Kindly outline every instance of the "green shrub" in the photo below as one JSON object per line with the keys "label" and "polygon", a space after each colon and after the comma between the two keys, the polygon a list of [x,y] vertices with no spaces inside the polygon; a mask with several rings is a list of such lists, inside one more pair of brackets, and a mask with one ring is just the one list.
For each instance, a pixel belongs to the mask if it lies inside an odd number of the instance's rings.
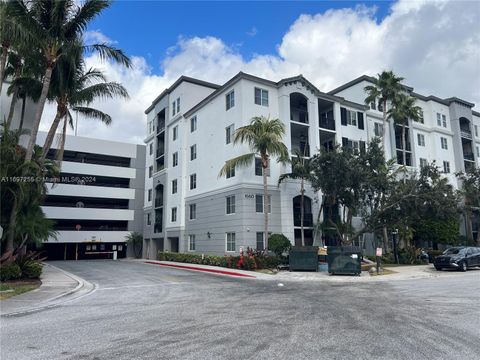
{"label": "green shrub", "polygon": [[291,247],[291,244],[288,238],[282,234],[273,234],[269,237],[268,242],[268,246],[269,250],[273,251],[277,256],[282,256],[282,254],[289,251]]}
{"label": "green shrub", "polygon": [[22,273],[20,267],[15,263],[9,263],[11,264],[2,265],[0,268],[0,280],[3,281],[19,279],[21,277]]}
{"label": "green shrub", "polygon": [[22,276],[22,278],[34,279],[38,279],[42,273],[43,268],[41,264],[37,262],[30,262],[25,265],[21,270]]}

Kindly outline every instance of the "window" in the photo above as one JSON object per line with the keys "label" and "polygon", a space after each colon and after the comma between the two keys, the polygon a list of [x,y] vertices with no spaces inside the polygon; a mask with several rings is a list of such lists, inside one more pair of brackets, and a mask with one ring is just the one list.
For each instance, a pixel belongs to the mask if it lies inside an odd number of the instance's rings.
{"label": "window", "polygon": [[176,194],[178,190],[178,184],[177,179],[173,179],[175,180],[172,180],[172,194]]}
{"label": "window", "polygon": [[230,233],[226,233],[226,251],[229,252],[234,252],[235,250],[235,233],[233,232],[228,232]]}
{"label": "window", "polygon": [[190,131],[193,132],[197,130],[197,117],[195,116],[190,119]]}
{"label": "window", "polygon": [[447,127],[446,115],[443,115],[442,113],[442,125],[444,128],[448,128]]}
{"label": "window", "polygon": [[171,209],[171,222],[176,222],[177,220],[177,209],[178,208],[174,207],[172,208]]}
{"label": "window", "polygon": [[175,167],[178,165],[178,152],[176,152],[172,154],[172,166]]}
{"label": "window", "polygon": [[428,163],[426,159],[424,158],[420,158],[420,168],[422,168],[426,166],[427,166]]}
{"label": "window", "polygon": [[262,232],[256,232],[256,249],[259,250],[264,250],[265,245],[264,244],[264,233]]}
{"label": "window", "polygon": [[227,179],[235,176],[235,166],[233,166],[227,169],[226,177]]}
{"label": "window", "polygon": [[[260,158],[255,158],[255,175],[258,176],[262,176],[263,172],[262,174],[263,167],[262,169],[262,163]],[[266,175],[269,176],[270,176],[270,162],[266,170]]]}
{"label": "window", "polygon": [[178,125],[176,126],[172,129],[172,133],[173,141],[176,141],[178,137]]}
{"label": "window", "polygon": [[149,178],[151,178],[153,174],[153,166],[150,166],[149,169]]}
{"label": "window", "polygon": [[228,110],[234,106],[235,104],[234,89],[227,94],[226,95],[226,110]]}
{"label": "window", "polygon": [[226,197],[226,214],[234,214],[235,212],[235,195],[231,195]]}
{"label": "window", "polygon": [[152,189],[149,189],[148,192],[148,201],[151,201],[152,197]]}
{"label": "window", "polygon": [[419,122],[423,124],[424,124],[424,114],[422,109],[420,109],[418,115],[419,113]]}
{"label": "window", "polygon": [[347,144],[347,148],[353,151],[354,154],[358,154],[360,150],[360,148],[359,141],[349,140],[348,140]]}
{"label": "window", "polygon": [[383,135],[383,124],[375,122],[374,125],[374,132],[375,136],[380,137],[384,136]]}
{"label": "window", "polygon": [[379,110],[377,111],[383,112],[383,105],[381,101],[379,100],[377,109]]}
{"label": "window", "polygon": [[[255,196],[256,212],[259,213],[263,213],[264,211],[263,195],[259,194],[256,194]],[[268,213],[271,213],[271,195],[269,195],[268,198]]]}
{"label": "window", "polygon": [[436,113],[437,117],[437,125],[439,126],[443,125],[441,123],[441,115],[440,113]]}
{"label": "window", "polygon": [[478,159],[479,157],[480,159],[480,146],[477,146],[476,149]]}
{"label": "window", "polygon": [[149,213],[147,213],[147,226],[150,226],[151,224],[151,214]]}
{"label": "window", "polygon": [[417,134],[418,145],[424,147],[425,145],[425,136],[422,134]]}
{"label": "window", "polygon": [[233,124],[225,128],[226,139],[226,144],[230,144],[233,140],[234,126]]}
{"label": "window", "polygon": [[347,124],[350,125],[357,126],[357,112],[355,111],[347,110]]}
{"label": "window", "polygon": [[478,126],[476,125],[474,125],[474,132],[476,137],[478,137],[479,136],[478,131]]}
{"label": "window", "polygon": [[149,154],[152,155],[153,153],[153,143],[150,143],[149,146]]}
{"label": "window", "polygon": [[196,189],[197,183],[196,185],[197,179],[197,178],[196,174],[191,174],[190,177],[190,188],[191,190]]}
{"label": "window", "polygon": [[447,161],[443,161],[444,174],[445,173],[450,173],[450,163]]}
{"label": "window", "polygon": [[177,98],[177,113],[181,112],[180,111],[180,98]]}
{"label": "window", "polygon": [[172,116],[174,116],[180,112],[180,98],[178,98],[172,102]]}
{"label": "window", "polygon": [[195,220],[196,218],[196,204],[190,204],[189,207],[189,219],[191,220]]}
{"label": "window", "polygon": [[441,148],[447,150],[448,150],[448,147],[447,138],[441,137]]}
{"label": "window", "polygon": [[197,149],[196,144],[195,144],[190,147],[190,159],[191,161],[196,159],[197,157]]}
{"label": "window", "polygon": [[370,105],[370,109],[375,110],[376,110],[376,103],[375,102],[371,102]]}
{"label": "window", "polygon": [[195,239],[195,235],[189,235],[189,251],[195,251],[196,249]]}
{"label": "window", "polygon": [[264,106],[268,106],[268,91],[264,89],[256,88],[255,87],[254,94],[255,100],[255,104]]}

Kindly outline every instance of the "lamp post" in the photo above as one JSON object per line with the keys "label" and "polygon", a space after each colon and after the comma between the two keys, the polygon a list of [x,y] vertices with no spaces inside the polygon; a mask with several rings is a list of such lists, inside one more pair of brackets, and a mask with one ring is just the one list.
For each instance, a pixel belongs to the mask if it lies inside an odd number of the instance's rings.
{"label": "lamp post", "polygon": [[393,249],[394,253],[394,259],[396,264],[400,263],[399,262],[397,250],[397,245],[396,236],[398,233],[398,229],[394,229],[392,232]]}

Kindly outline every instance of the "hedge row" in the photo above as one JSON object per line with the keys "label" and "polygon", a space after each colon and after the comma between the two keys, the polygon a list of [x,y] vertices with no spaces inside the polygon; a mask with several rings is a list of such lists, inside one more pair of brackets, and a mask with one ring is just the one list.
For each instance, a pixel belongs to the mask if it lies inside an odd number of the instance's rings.
{"label": "hedge row", "polygon": [[0,281],[14,280],[21,279],[21,278],[26,279],[38,279],[42,272],[42,265],[39,263],[34,262],[25,264],[21,267],[16,263],[5,264],[0,267]]}
{"label": "hedge row", "polygon": [[196,254],[163,252],[159,252],[157,259],[163,261],[171,261],[184,263],[208,265],[236,269],[250,270],[259,269],[272,269],[277,267],[280,263],[280,259],[275,256],[257,256],[259,255],[251,256],[246,255],[244,256],[224,256],[204,255]]}

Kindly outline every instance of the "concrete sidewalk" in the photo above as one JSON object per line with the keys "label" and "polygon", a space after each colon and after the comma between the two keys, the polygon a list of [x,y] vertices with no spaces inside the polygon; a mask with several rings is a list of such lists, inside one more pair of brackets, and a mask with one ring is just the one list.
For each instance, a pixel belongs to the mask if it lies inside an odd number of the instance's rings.
{"label": "concrete sidewalk", "polygon": [[95,286],[78,277],[62,270],[48,263],[44,263],[43,271],[40,279],[42,283],[40,287],[29,292],[0,301],[0,316],[11,316],[34,312],[59,305],[65,301],[73,299],[81,290],[82,294],[91,291]]}

